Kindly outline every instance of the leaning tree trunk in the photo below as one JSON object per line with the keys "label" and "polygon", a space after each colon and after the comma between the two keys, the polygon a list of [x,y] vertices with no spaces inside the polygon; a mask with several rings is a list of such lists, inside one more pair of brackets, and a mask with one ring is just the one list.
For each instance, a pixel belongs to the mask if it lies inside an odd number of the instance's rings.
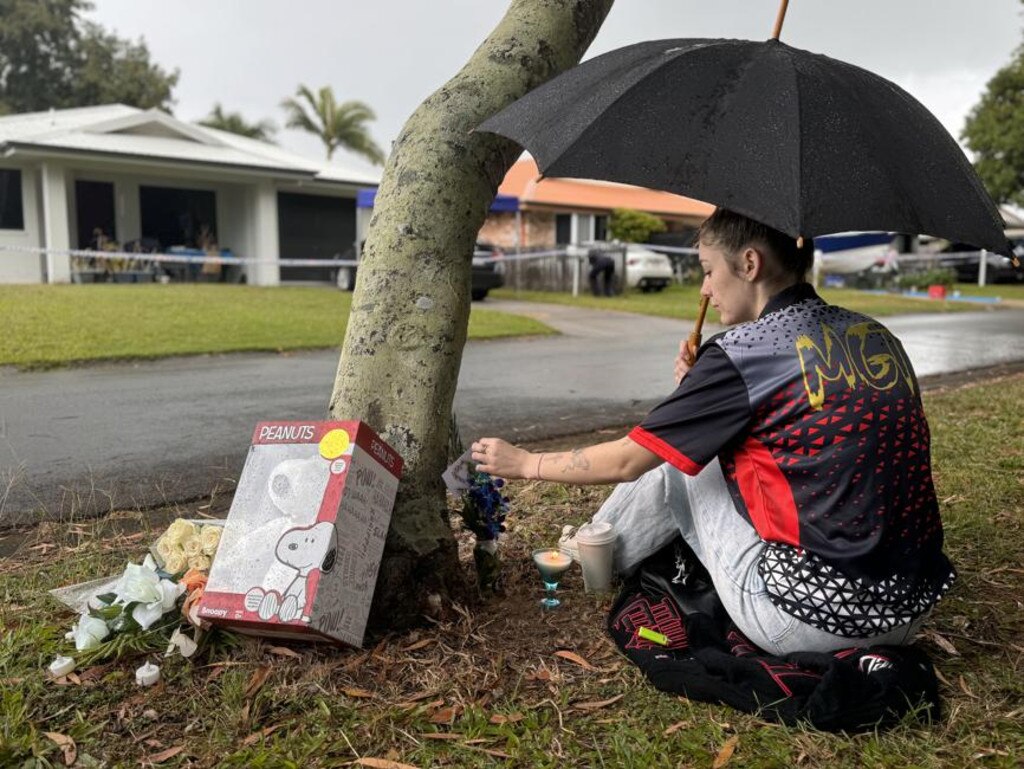
{"label": "leaning tree trunk", "polygon": [[375,201],[330,407],[332,417],[364,420],[402,455],[405,466],[377,584],[371,626],[396,628],[416,622],[442,597],[457,594],[462,584],[441,478],[446,463],[449,422],[469,319],[472,250],[497,187],[521,150],[512,142],[492,135],[471,133],[475,126],[517,98],[579,61],[610,9],[614,0],[514,0],[502,21],[455,77],[430,96],[411,116],[393,146]]}

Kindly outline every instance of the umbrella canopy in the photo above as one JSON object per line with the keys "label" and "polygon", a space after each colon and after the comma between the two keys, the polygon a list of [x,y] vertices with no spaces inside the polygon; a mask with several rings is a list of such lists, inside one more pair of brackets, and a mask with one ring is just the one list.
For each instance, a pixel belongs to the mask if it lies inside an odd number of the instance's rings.
{"label": "umbrella canopy", "polygon": [[595,178],[666,190],[726,207],[798,238],[862,229],[934,235],[1009,254],[1002,219],[960,147],[929,111],[900,87],[862,68],[773,41],[678,39],[646,42],[612,51],[571,69],[533,91],[483,123],[477,130],[501,134],[531,151],[545,176]]}

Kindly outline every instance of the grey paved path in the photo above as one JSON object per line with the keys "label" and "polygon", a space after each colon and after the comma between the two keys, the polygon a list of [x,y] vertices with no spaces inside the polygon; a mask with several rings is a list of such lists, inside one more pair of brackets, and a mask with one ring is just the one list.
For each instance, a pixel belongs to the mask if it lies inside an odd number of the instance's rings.
{"label": "grey paved path", "polygon": [[[29,521],[45,515],[77,515],[108,511],[113,505],[148,504],[194,498],[219,487],[230,491],[242,463],[253,424],[262,419],[324,418],[337,361],[335,351],[278,355],[236,355],[173,359],[149,363],[100,365],[52,372],[21,373],[0,369],[0,524]],[[465,438],[492,433],[519,440],[539,439],[632,422],[671,390],[672,361],[680,339],[690,333],[690,322],[548,305],[488,301],[487,307],[532,315],[559,329],[563,336],[469,343],[465,355],[455,404]],[[1024,360],[1024,310],[888,318],[887,325],[902,339],[920,376]]]}

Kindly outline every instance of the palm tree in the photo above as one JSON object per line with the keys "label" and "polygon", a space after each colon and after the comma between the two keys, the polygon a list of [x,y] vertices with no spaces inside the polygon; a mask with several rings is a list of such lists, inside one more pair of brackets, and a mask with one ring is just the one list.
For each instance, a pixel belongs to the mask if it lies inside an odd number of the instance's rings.
{"label": "palm tree", "polygon": [[383,164],[385,155],[372,139],[365,123],[377,119],[373,110],[363,102],[352,100],[337,105],[331,86],[322,87],[315,96],[307,86],[300,85],[295,97],[284,100],[281,106],[288,112],[287,127],[301,129],[319,136],[326,147],[329,160],[336,149],[341,147],[364,157],[377,166]]}
{"label": "palm tree", "polygon": [[210,114],[198,124],[201,125],[244,136],[269,143],[274,143],[273,136],[277,129],[276,125],[270,120],[263,120],[257,123],[248,123],[239,112],[225,113],[220,103],[216,103]]}

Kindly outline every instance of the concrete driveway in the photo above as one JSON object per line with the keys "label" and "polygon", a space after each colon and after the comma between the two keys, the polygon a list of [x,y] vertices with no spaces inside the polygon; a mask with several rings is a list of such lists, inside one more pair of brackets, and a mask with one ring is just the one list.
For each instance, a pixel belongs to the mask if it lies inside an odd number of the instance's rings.
{"label": "concrete driveway", "polygon": [[[0,371],[0,525],[27,522],[46,517],[103,513],[114,507],[157,504],[196,498],[219,488],[230,492],[241,468],[254,424],[259,420],[324,418],[337,363],[337,351],[285,354],[245,354],[171,359],[147,363],[99,365],[47,372]],[[488,300],[487,307],[537,317],[563,333],[558,337],[472,342],[467,345],[455,405],[465,440],[487,434],[518,440],[535,440],[631,423],[672,390],[672,364],[679,342],[691,330],[690,322],[558,306]],[[920,376],[926,376],[1024,360],[1024,310],[893,317],[885,322],[903,342]]]}

